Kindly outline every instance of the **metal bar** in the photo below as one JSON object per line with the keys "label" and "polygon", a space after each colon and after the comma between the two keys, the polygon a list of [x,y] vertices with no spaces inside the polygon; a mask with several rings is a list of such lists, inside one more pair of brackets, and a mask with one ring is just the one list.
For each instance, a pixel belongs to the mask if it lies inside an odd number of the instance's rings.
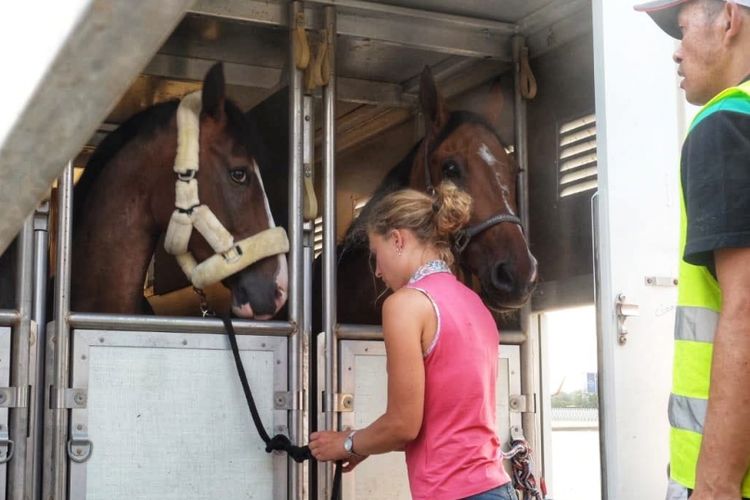
{"label": "metal bar", "polygon": [[[304,235],[303,261],[304,265],[303,305],[304,309],[303,319],[300,330],[301,336],[301,397],[296,400],[301,401],[300,414],[300,436],[305,436],[304,442],[310,433],[310,420],[309,407],[307,403],[311,385],[310,369],[311,357],[311,333],[313,322],[313,268],[315,240],[315,224],[314,220],[306,220],[303,227]],[[303,99],[303,168],[305,179],[310,178],[314,183],[315,157],[315,102],[313,96],[305,95]],[[300,493],[300,499],[309,499],[311,494],[310,483],[310,475],[313,469],[312,461],[300,470],[298,489]]]}
{"label": "metal bar", "polygon": [[[200,333],[210,333],[221,334],[225,333],[224,324],[220,319],[212,318],[186,317],[165,317],[113,314],[91,313],[71,313],[67,319],[72,329],[118,330],[159,332]],[[238,335],[271,336],[289,336],[295,329],[294,325],[287,322],[277,321],[254,321],[233,319],[232,323]]]}
{"label": "metal bar", "polygon": [[455,28],[477,28],[500,34],[511,35],[516,32],[516,25],[512,23],[443,13],[383,3],[359,0],[308,0],[309,2],[331,6],[353,11],[359,14],[368,13],[375,13],[395,17],[399,17],[429,21],[442,24],[448,24]]}
{"label": "metal bar", "polygon": [[[404,95],[401,86],[396,83],[380,82],[353,78],[339,77],[337,81],[338,89],[338,97],[340,101],[364,104],[374,104],[386,106],[405,107],[413,106],[416,102],[416,95]],[[211,60],[162,54],[157,54],[142,72],[145,74],[172,79],[201,81],[208,70],[215,61]],[[283,68],[277,68],[225,62],[224,66],[226,83],[234,85],[266,89],[276,88],[283,77]]]}
{"label": "metal bar", "polygon": [[44,443],[44,402],[45,386],[44,382],[45,364],[47,291],[48,282],[49,202],[45,202],[34,214],[34,270],[33,275],[34,281],[32,315],[36,328],[36,336],[31,355],[30,371],[32,391],[30,402],[30,409],[31,427],[29,437],[29,448],[33,451],[27,455],[26,476],[26,489],[30,499],[41,499]]}
{"label": "metal bar", "polygon": [[0,213],[0,253],[4,251],[19,230],[23,222],[44,196],[65,162],[74,157],[104,119],[117,98],[125,92],[132,80],[162,44],[182,17],[191,0],[168,0],[140,3],[136,9],[130,0],[91,0],[81,3],[77,24],[69,29],[67,38],[61,43],[44,76],[0,148]]}
{"label": "metal bar", "polygon": [[[34,240],[33,227],[33,216],[29,216],[26,221],[19,235],[17,252],[16,305],[20,320],[14,329],[13,335],[11,339],[11,360],[10,383],[11,387],[16,387],[21,391],[25,391],[29,384],[29,374],[28,370],[32,304],[33,245]],[[22,500],[24,496],[27,435],[29,420],[28,408],[16,408],[10,410],[9,421],[10,438],[15,444],[15,459],[8,462],[7,469],[8,494],[7,498],[15,500]]]}
{"label": "metal bar", "polygon": [[[383,341],[382,328],[378,325],[366,325],[340,324],[336,326],[336,336],[338,340],[367,341]],[[500,345],[520,345],[526,341],[527,337],[526,333],[519,331],[502,331],[500,334]]]}
{"label": "metal bar", "polygon": [[[515,123],[515,153],[521,171],[518,177],[518,195],[519,215],[523,224],[526,238],[528,243],[530,236],[529,225],[528,180],[527,108],[525,101],[521,94],[521,81],[520,58],[521,50],[525,44],[525,38],[519,35],[512,38],[512,50],[514,58],[514,101]],[[536,367],[535,362],[538,358],[536,351],[536,343],[528,334],[530,326],[531,304],[527,303],[520,311],[521,329],[527,337],[525,342],[520,344],[520,363],[522,394],[531,395],[536,393]],[[525,438],[532,449],[541,449],[537,442],[537,413],[522,413],[522,425]]]}
{"label": "metal bar", "polygon": [[[321,0],[314,2],[341,8],[337,17],[338,31],[340,35],[364,38],[390,44],[449,54],[511,61],[511,56],[504,41],[516,31],[516,26],[511,23],[446,14],[437,12],[389,5],[384,3],[353,0]],[[192,13],[236,20],[269,26],[288,26],[283,5],[262,0],[199,0],[189,9]],[[309,9],[311,15],[306,15],[306,28],[315,29],[313,11]]]}
{"label": "metal bar", "polygon": [[[289,187],[288,194],[289,216],[288,232],[290,241],[289,264],[289,297],[288,301],[289,321],[297,327],[289,340],[288,347],[289,391],[296,394],[300,390],[301,384],[299,326],[304,314],[303,302],[303,222],[303,131],[302,72],[296,68],[294,54],[294,29],[289,29],[289,124],[290,128],[289,161]],[[287,498],[297,499],[301,466],[289,458],[288,463],[288,483]],[[302,436],[299,431],[301,422],[299,411],[292,410],[289,414],[289,436],[292,442],[298,443]],[[288,17],[288,26],[295,26],[297,15],[303,11],[302,2],[293,1],[289,3]]]}
{"label": "metal bar", "polygon": [[[323,222],[323,262],[322,266],[323,280],[323,329],[325,337],[325,356],[324,401],[325,429],[330,430],[338,430],[338,421],[335,409],[335,395],[337,391],[339,379],[338,368],[338,346],[335,329],[337,321],[336,301],[337,293],[336,252],[336,185],[335,168],[336,138],[336,101],[337,97],[335,57],[331,57],[331,77],[325,89],[323,99],[323,202],[324,211]],[[332,55],[336,53],[336,38],[338,31],[336,7],[325,6],[325,28],[329,38],[329,50]],[[333,481],[333,466],[328,462],[325,466],[325,499],[332,495],[329,490]]]}
{"label": "metal bar", "polygon": [[0,326],[13,326],[17,324],[20,320],[20,316],[18,312],[14,310],[0,310]]}
{"label": "metal bar", "polygon": [[[69,386],[69,363],[70,329],[68,318],[70,307],[73,189],[73,164],[69,161],[58,182],[58,203],[56,273],[54,303],[54,319],[55,323],[54,342],[54,362],[51,385],[59,388]],[[49,443],[50,465],[44,469],[50,474],[44,481],[44,498],[53,498],[57,500],[65,500],[67,496],[67,455],[66,451],[68,424],[68,412],[64,409],[49,409],[54,425],[49,431],[49,437],[45,436],[45,444]]]}

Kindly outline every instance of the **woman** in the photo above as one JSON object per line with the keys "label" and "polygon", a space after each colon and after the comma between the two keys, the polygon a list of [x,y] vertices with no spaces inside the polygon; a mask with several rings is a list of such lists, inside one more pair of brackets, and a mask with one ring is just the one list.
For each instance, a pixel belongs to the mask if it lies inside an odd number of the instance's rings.
{"label": "woman", "polygon": [[471,198],[450,183],[442,183],[434,200],[422,193],[412,190],[397,191],[379,201],[370,214],[368,229],[370,249],[376,261],[375,274],[394,292],[383,304],[383,331],[387,356],[388,400],[386,413],[366,428],[347,432],[316,432],[311,435],[310,449],[317,460],[345,460],[344,472],[350,471],[369,455],[405,450],[411,491],[413,499],[452,500],[467,498],[474,500],[517,500],[509,478],[502,466],[501,443],[495,431],[495,388],[498,354],[498,338],[496,325],[490,313],[475,293],[457,280],[450,271],[453,258],[450,248],[450,236],[469,221]]}

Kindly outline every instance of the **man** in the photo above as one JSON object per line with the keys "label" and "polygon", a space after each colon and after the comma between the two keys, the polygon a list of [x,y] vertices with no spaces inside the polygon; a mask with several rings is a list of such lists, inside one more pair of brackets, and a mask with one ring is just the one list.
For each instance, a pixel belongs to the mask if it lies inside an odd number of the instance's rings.
{"label": "man", "polygon": [[703,106],[692,123],[682,148],[681,169],[682,209],[681,239],[682,257],[680,264],[673,386],[669,407],[672,480],[687,488],[692,500],[736,500],[750,497],[750,295],[750,8],[750,0],[658,0],[636,6],[636,10],[647,12],[664,31],[681,42],[674,55],[687,101]]}

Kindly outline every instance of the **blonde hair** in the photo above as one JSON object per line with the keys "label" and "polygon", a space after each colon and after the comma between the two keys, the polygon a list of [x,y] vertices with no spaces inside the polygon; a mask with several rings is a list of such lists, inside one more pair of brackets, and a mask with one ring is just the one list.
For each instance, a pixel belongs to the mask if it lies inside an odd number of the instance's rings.
{"label": "blonde hair", "polygon": [[367,232],[387,236],[390,231],[396,229],[409,229],[419,241],[434,248],[442,259],[451,266],[454,260],[451,246],[453,234],[466,224],[470,217],[472,202],[471,196],[450,182],[443,182],[437,187],[434,198],[413,189],[405,189],[391,193],[377,202],[370,213],[367,223]]}

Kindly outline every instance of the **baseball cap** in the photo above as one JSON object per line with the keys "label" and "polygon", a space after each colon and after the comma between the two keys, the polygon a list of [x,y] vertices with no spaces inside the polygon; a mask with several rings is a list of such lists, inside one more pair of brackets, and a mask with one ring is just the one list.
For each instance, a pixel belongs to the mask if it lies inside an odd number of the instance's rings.
{"label": "baseball cap", "polygon": [[[653,0],[648,2],[642,3],[634,6],[634,10],[648,13],[654,21],[661,29],[674,38],[679,39],[683,37],[677,21],[680,6],[693,0]],[[736,4],[750,7],[750,0],[732,0]]]}

